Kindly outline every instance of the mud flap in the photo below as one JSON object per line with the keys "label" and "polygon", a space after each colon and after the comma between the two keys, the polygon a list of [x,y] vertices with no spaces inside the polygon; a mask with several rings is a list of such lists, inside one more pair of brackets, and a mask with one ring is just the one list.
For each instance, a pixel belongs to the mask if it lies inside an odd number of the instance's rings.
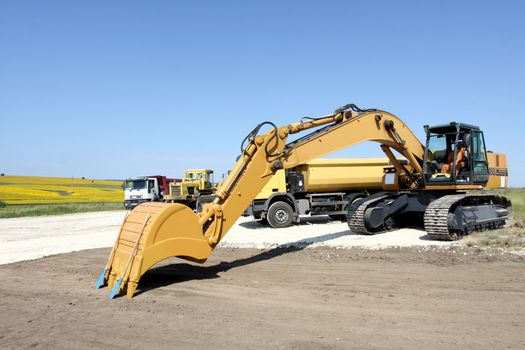
{"label": "mud flap", "polygon": [[107,266],[97,282],[97,288],[107,283],[111,289],[110,298],[125,292],[129,299],[133,296],[141,276],[154,265],[164,259],[171,257],[180,257],[192,261],[205,262],[213,249],[204,237],[197,215],[187,206],[180,204],[154,203],[143,203],[134,209],[124,221],[121,231],[109,258]]}

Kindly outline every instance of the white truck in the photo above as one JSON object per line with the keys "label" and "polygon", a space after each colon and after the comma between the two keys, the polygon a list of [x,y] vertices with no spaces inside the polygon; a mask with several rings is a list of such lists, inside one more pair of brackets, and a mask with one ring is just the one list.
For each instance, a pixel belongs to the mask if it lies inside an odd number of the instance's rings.
{"label": "white truck", "polygon": [[131,210],[138,205],[145,202],[158,201],[163,201],[163,196],[169,193],[169,184],[172,182],[180,182],[180,179],[173,179],[158,175],[152,176],[145,176],[133,179],[126,179],[124,191],[124,205],[127,210]]}

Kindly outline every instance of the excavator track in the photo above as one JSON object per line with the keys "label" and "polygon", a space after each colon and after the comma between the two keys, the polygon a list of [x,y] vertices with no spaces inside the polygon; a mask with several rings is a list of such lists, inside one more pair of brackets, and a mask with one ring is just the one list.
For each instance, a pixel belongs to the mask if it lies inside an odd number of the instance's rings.
{"label": "excavator track", "polygon": [[446,195],[430,203],[424,214],[424,227],[426,232],[432,239],[449,241],[452,240],[457,240],[459,237],[456,232],[450,232],[448,226],[448,220],[450,208],[456,203],[460,201],[466,197],[465,193],[456,195]]}
{"label": "excavator track", "polygon": [[351,231],[360,234],[372,235],[378,232],[372,232],[367,229],[365,225],[364,218],[365,213],[368,206],[385,198],[390,195],[383,193],[378,193],[373,195],[368,196],[364,201],[359,201],[352,203],[348,205],[348,211],[347,215],[348,225]]}
{"label": "excavator track", "polygon": [[[446,241],[456,240],[472,231],[476,230],[493,229],[502,227],[505,221],[511,219],[510,205],[510,201],[504,197],[493,195],[477,195],[457,194],[455,195],[446,195],[430,203],[425,212],[424,217],[424,227],[426,232],[432,239]],[[475,202],[481,200],[489,200],[490,198],[492,202],[500,202],[500,204],[505,204],[508,213],[507,216],[495,217],[488,220],[479,221],[477,216],[473,213],[467,218],[460,218],[464,221],[467,221],[463,230],[451,230],[450,223],[454,218],[455,213],[450,212],[452,209],[463,202],[468,205],[469,201]],[[477,204],[469,204],[472,206]]]}

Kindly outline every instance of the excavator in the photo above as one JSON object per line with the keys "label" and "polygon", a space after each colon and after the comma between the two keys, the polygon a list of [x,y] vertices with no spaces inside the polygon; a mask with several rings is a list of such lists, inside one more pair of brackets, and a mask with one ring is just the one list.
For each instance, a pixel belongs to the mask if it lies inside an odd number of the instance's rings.
{"label": "excavator", "polygon": [[[291,168],[319,157],[365,141],[377,142],[394,166],[385,168],[383,191],[349,201],[347,219],[349,228],[356,233],[373,234],[401,227],[421,227],[435,240],[455,240],[473,231],[499,228],[511,221],[511,201],[503,196],[480,190],[507,187],[506,155],[486,152],[483,133],[477,126],[456,122],[434,126],[424,126],[427,140],[423,145],[402,120],[388,112],[375,109],[361,109],[354,104],[348,104],[328,115],[315,118],[304,118],[297,122],[278,127],[274,123],[266,121],[254,128],[244,139],[241,145],[241,154],[229,175],[217,190],[213,202],[204,204],[201,212],[196,213],[183,204],[150,202],[139,205],[125,218],[105,268],[97,281],[97,289],[107,285],[111,288],[110,299],[125,293],[132,299],[142,274],[162,260],[172,256],[203,264],[214,249],[264,186],[278,170]],[[301,133],[307,130],[311,132],[287,144],[288,135]],[[405,158],[407,162],[400,162],[394,151]]]}

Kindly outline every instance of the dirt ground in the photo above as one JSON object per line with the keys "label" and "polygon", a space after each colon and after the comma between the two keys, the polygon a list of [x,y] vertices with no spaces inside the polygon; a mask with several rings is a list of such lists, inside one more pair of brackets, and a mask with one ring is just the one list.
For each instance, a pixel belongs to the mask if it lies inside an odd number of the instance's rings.
{"label": "dirt ground", "polygon": [[177,259],[168,260],[149,271],[141,281],[137,295],[131,301],[123,297],[108,301],[109,289],[95,290],[94,285],[110,249],[97,249],[58,255],[0,266],[0,349],[90,349],[101,348],[124,349],[328,349],[370,348],[389,349],[423,348],[428,349],[496,349],[525,347],[525,259],[521,256],[483,252],[468,248],[449,247],[426,250],[419,248],[395,248],[379,250],[295,247],[287,249],[278,248],[267,250],[218,248],[205,265],[193,265]]}

